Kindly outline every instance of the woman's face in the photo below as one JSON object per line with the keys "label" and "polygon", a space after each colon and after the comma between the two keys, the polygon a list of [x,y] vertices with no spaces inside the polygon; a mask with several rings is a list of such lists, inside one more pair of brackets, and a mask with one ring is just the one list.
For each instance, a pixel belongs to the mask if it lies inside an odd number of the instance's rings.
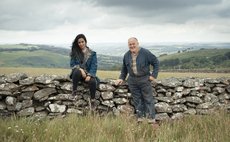
{"label": "woman's face", "polygon": [[78,44],[79,46],[82,50],[86,48],[86,44],[84,39],[83,38],[79,38],[78,40]]}

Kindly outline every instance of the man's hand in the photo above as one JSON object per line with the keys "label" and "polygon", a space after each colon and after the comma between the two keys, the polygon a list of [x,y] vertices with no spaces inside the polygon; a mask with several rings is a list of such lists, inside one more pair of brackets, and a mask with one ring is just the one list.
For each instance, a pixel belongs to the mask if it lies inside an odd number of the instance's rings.
{"label": "man's hand", "polygon": [[149,75],[149,79],[150,81],[154,81],[156,79],[154,77],[150,76]]}
{"label": "man's hand", "polygon": [[119,84],[123,83],[123,80],[122,79],[119,79],[115,80],[115,85],[117,86]]}
{"label": "man's hand", "polygon": [[85,79],[85,82],[88,82],[89,81],[91,77],[89,76],[88,75]]}

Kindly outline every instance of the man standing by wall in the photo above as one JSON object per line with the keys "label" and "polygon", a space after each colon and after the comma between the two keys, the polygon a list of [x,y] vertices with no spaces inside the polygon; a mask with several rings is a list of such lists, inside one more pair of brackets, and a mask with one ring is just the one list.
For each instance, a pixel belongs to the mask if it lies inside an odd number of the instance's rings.
{"label": "man standing by wall", "polygon": [[[135,37],[131,37],[128,41],[129,50],[124,56],[123,60],[123,64],[120,77],[115,81],[115,85],[122,83],[125,79],[127,75],[128,72],[129,74],[128,80],[129,88],[130,90],[135,104],[135,108],[138,115],[138,122],[142,122],[143,118],[147,118],[148,122],[151,123],[155,123],[155,106],[153,98],[153,94],[151,81],[155,80],[157,78],[160,65],[158,60],[155,55],[152,54],[149,50],[139,47],[139,43],[138,41]],[[149,68],[150,63],[153,67],[153,71],[151,75],[150,73],[150,66]]]}

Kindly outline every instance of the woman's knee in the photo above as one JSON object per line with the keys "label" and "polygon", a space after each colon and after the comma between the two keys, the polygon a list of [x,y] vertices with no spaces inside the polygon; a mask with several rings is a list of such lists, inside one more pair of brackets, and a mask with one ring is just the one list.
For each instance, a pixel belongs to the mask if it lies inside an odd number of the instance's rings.
{"label": "woman's knee", "polygon": [[80,70],[78,69],[74,69],[73,74],[74,75],[82,75]]}
{"label": "woman's knee", "polygon": [[96,79],[94,78],[90,78],[89,83],[88,81],[88,85],[91,85],[89,86],[94,85],[96,86]]}

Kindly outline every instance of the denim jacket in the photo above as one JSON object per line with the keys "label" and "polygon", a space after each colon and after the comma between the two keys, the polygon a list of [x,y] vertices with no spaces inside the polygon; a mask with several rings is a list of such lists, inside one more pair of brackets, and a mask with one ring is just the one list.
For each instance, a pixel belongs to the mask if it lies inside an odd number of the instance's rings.
{"label": "denim jacket", "polygon": [[[118,78],[125,80],[128,72],[130,77],[134,76],[138,76],[137,77],[148,75],[150,76],[150,75],[156,79],[157,78],[160,65],[159,61],[158,61],[157,57],[148,50],[144,48],[140,48],[140,50],[136,59],[137,73],[137,75],[135,75],[131,67],[132,63],[132,58],[130,49],[126,54],[125,53],[123,60],[123,64],[120,77]],[[153,71],[151,75],[150,73],[150,66],[149,68],[150,63],[153,67]]]}
{"label": "denim jacket", "polygon": [[[96,81],[97,79],[97,85],[99,85],[100,79],[97,77],[96,76],[97,68],[97,59],[96,52],[91,49],[87,47],[88,49],[86,64],[84,69],[83,69],[86,73],[87,76],[96,77]],[[73,69],[75,68],[79,69],[81,65],[81,60],[79,58],[75,59],[74,60],[71,56],[70,65],[70,66],[72,70],[70,74],[70,78],[72,78]]]}

